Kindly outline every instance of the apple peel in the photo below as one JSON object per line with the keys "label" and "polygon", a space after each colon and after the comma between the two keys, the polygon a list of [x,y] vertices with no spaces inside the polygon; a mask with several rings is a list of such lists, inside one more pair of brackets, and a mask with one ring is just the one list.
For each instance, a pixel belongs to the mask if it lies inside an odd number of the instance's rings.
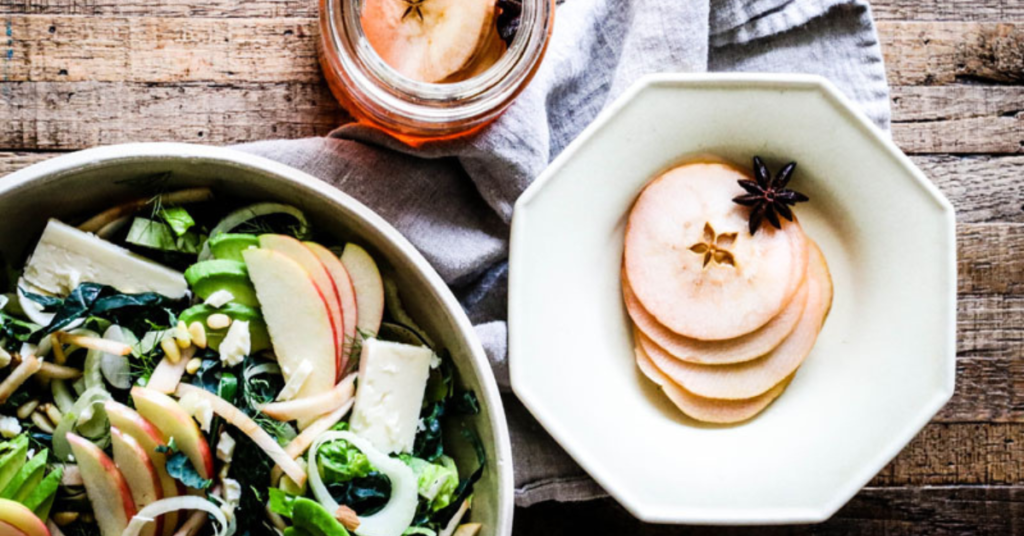
{"label": "apple peel", "polygon": [[175,394],[180,398],[192,393],[209,402],[215,413],[226,420],[252,439],[293,481],[301,486],[307,479],[306,473],[300,465],[294,461],[277,442],[274,438],[261,428],[258,424],[236,407],[223,399],[200,388],[187,384],[178,384]]}

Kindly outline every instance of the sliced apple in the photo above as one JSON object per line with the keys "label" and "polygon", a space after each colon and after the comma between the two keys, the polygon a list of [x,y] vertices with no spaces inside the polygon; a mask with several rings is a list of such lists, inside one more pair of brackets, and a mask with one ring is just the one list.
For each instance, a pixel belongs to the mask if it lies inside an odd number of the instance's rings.
{"label": "sliced apple", "polygon": [[484,37],[495,25],[496,3],[492,0],[421,0],[414,2],[403,0],[365,0],[362,5],[361,22],[366,38],[377,53],[386,63],[406,77],[423,82],[432,83],[440,82],[464,68],[478,53]]}
{"label": "sliced apple", "polygon": [[645,376],[660,387],[664,393],[681,412],[698,421],[721,424],[732,424],[746,421],[762,411],[783,392],[792,379],[792,375],[764,393],[753,398],[737,400],[722,400],[706,398],[692,394],[673,382],[654,365],[641,346],[636,346],[635,351],[638,367]]}
{"label": "sliced apple", "polygon": [[27,536],[26,533],[15,527],[15,526],[2,521],[0,521],[0,534],[7,536]]}
{"label": "sliced apple", "polygon": [[[134,410],[122,404],[112,401],[107,401],[104,406],[112,428],[116,427],[125,435],[131,436],[144,450],[148,456],[160,480],[162,497],[167,498],[183,495],[185,491],[184,486],[166,472],[166,455],[158,451],[158,447],[167,447],[166,438],[163,433]],[[177,527],[178,519],[178,512],[170,512],[163,517],[163,536],[171,536]]]}
{"label": "sliced apple", "polygon": [[345,332],[344,317],[341,306],[341,300],[333,277],[326,267],[312,250],[296,239],[285,235],[263,235],[259,237],[260,248],[276,251],[286,256],[297,263],[308,273],[310,278],[318,289],[330,315],[331,324],[336,352],[336,360],[339,365],[342,360],[345,340]]}
{"label": "sliced apple", "polygon": [[831,300],[832,289],[824,257],[812,242],[812,252],[808,274],[810,287],[807,306],[801,319],[796,328],[781,344],[766,355],[758,359],[737,364],[712,366],[695,364],[675,359],[642,333],[637,334],[641,346],[654,364],[674,382],[693,394],[709,398],[734,400],[752,398],[766,392],[796,371],[813,348]]}
{"label": "sliced apple", "polygon": [[346,244],[340,259],[350,275],[355,292],[358,311],[358,331],[376,335],[380,328],[385,307],[385,298],[384,285],[379,268],[373,258],[364,248],[352,243]]}
{"label": "sliced apple", "polygon": [[154,425],[168,440],[173,437],[178,448],[189,458],[199,475],[205,479],[212,479],[214,472],[214,462],[208,443],[193,418],[172,398],[162,393],[142,387],[133,387],[131,394],[139,414]]}
{"label": "sliced apple", "polygon": [[73,433],[67,433],[67,439],[78,464],[101,536],[121,536],[137,510],[128,483],[113,461],[98,447],[89,441]]}
{"label": "sliced apple", "polygon": [[[161,480],[148,454],[138,441],[113,425],[110,430],[114,461],[129,485],[135,505],[139,509],[143,508],[163,497]],[[140,536],[155,536],[162,533],[162,524],[165,518],[159,517],[154,523],[148,524],[140,530]]]}
{"label": "sliced apple", "polygon": [[278,361],[286,381],[304,360],[310,360],[316,372],[305,381],[296,398],[311,396],[329,391],[335,386],[337,374],[337,364],[331,320],[320,290],[300,264],[280,252],[268,249],[249,249],[242,252],[256,291]]}
{"label": "sliced apple", "polygon": [[636,297],[629,285],[627,278],[623,275],[622,279],[623,295],[627,311],[637,328],[668,353],[678,359],[689,362],[708,365],[716,365],[738,363],[755,359],[764,355],[776,347],[796,328],[807,303],[808,285],[803,285],[787,306],[774,318],[760,328],[748,334],[732,339],[717,341],[704,341],[683,336],[673,332],[659,323],[643,306]]}
{"label": "sliced apple", "polygon": [[749,231],[749,209],[731,201],[745,192],[736,183],[749,177],[738,168],[716,163],[696,163],[674,168],[651,182],[639,196],[628,218],[625,240],[624,263],[630,286],[643,306],[663,325],[674,332],[694,339],[720,340],[738,337],[764,326],[789,303],[799,286],[806,268],[806,251],[802,228],[794,221],[782,220],[781,229],[763,225],[753,236]]}
{"label": "sliced apple", "polygon": [[26,536],[50,536],[50,532],[46,527],[45,523],[41,520],[30,510],[22,504],[10,500],[0,499],[0,530],[0,534],[6,535],[9,533],[2,530],[11,527],[15,532],[11,532],[12,536],[21,536],[22,533]]}
{"label": "sliced apple", "polygon": [[358,317],[357,300],[354,287],[350,275],[338,256],[334,255],[331,251],[319,244],[307,242],[306,246],[313,252],[329,272],[334,283],[336,292],[339,298],[343,317],[344,339],[342,357],[338,364],[338,381],[345,374],[353,345],[357,335]]}

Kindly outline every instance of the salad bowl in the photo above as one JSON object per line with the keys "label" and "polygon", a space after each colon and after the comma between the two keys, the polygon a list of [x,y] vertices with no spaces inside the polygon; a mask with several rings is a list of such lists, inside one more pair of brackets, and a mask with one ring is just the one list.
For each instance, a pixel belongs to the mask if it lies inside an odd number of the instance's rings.
{"label": "salad bowl", "polygon": [[[560,155],[517,202],[513,222],[509,296],[510,378],[515,393],[552,436],[605,490],[642,521],[665,523],[716,524],[818,523],[830,517],[895,456],[953,395],[955,375],[956,321],[956,256],[954,208],[905,155],[826,79],[800,75],[666,74],[644,78],[617,100]],[[634,334],[623,298],[621,279],[627,221],[644,187],[676,165],[713,158],[739,170],[748,170],[757,155],[774,171],[795,160],[790,186],[811,199],[792,208],[804,230],[827,258],[834,290],[831,310],[816,342],[783,394],[757,416],[734,425],[704,424],[683,416],[634,362]]]}
{"label": "salad bowl", "polygon": [[[109,208],[140,197],[148,181],[160,176],[164,191],[203,187],[212,190],[216,197],[234,202],[276,202],[298,208],[318,231],[334,243],[357,242],[378,260],[385,278],[391,278],[400,293],[402,305],[428,335],[450,354],[460,387],[475,393],[480,408],[468,422],[476,431],[486,457],[483,473],[473,488],[472,520],[483,525],[481,534],[503,536],[511,534],[513,507],[513,480],[509,438],[501,398],[483,350],[457,300],[420,253],[393,227],[357,200],[300,171],[266,159],[228,149],[181,144],[152,143],[103,147],[61,156],[23,169],[0,180],[0,212],[5,226],[0,235],[0,250],[7,261],[17,266],[29,256],[49,218],[78,222]],[[451,454],[461,471],[470,471],[478,456],[472,445],[453,441]],[[238,515],[265,515],[261,512],[242,512]]]}

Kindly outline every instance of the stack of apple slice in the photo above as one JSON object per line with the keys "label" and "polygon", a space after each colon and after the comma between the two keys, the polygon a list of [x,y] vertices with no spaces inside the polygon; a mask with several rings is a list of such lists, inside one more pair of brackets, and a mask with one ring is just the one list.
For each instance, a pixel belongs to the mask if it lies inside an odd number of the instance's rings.
{"label": "stack of apple slice", "polygon": [[497,28],[498,9],[495,0],[364,0],[361,14],[361,25],[368,41],[380,57],[389,65],[403,75],[417,81],[431,83],[454,82],[465,80],[483,72],[496,62],[506,50],[505,42],[500,38]]}
{"label": "stack of apple slice", "polygon": [[242,254],[257,295],[277,359],[286,382],[301,374],[293,399],[314,397],[329,392],[348,372],[353,345],[361,335],[375,334],[380,326],[384,305],[383,282],[375,262],[365,250],[355,244],[347,244],[340,258],[319,244],[301,241],[285,235],[261,235],[258,248],[245,249]]}
{"label": "stack of apple slice", "polygon": [[634,324],[635,358],[642,373],[659,386],[679,409],[695,420],[718,423],[736,423],[752,418],[780,396],[814,346],[832,302],[832,285],[826,262],[818,246],[808,239],[797,221],[782,220],[781,230],[765,225],[752,235],[748,230],[749,209],[732,202],[733,198],[744,193],[736,181],[750,178],[737,168],[718,163],[692,163],[672,169],[652,181],[640,195],[630,214],[626,234],[622,281],[624,303]]}

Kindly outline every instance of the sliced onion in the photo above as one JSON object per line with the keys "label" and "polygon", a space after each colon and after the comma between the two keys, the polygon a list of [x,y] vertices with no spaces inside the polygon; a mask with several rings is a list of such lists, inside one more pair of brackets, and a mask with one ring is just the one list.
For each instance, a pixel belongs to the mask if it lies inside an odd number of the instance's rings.
{"label": "sliced onion", "polygon": [[71,391],[67,384],[64,380],[56,379],[51,381],[51,390],[54,401],[62,413],[69,412],[74,403],[74,398],[71,394]]}
{"label": "sliced onion", "polygon": [[355,373],[349,375],[340,382],[331,390],[320,394],[295,400],[267,404],[261,408],[262,412],[279,421],[289,421],[299,419],[310,419],[334,411],[353,398],[354,392]]}
{"label": "sliced onion", "polygon": [[264,430],[254,421],[235,406],[216,395],[195,386],[183,383],[178,386],[175,394],[180,398],[190,393],[194,393],[203,399],[208,400],[215,413],[236,427],[248,436],[276,463],[281,466],[284,472],[296,483],[301,486],[305,483],[307,476],[305,470],[289,456],[273,437]]}
{"label": "sliced onion", "polygon": [[386,505],[375,514],[359,517],[360,524],[355,533],[360,536],[401,536],[413,521],[418,503],[417,475],[406,464],[378,450],[367,440],[347,431],[335,431],[320,435],[310,450],[308,462],[309,468],[309,484],[320,504],[330,512],[335,512],[339,506],[327,489],[321,478],[316,457],[320,446],[328,442],[341,439],[347,441],[365,455],[372,465],[389,478],[392,488],[391,495]]}
{"label": "sliced onion", "polygon": [[250,367],[244,371],[243,376],[244,381],[248,383],[254,377],[265,374],[276,374],[280,375],[282,374],[280,366],[278,363],[270,362],[266,362]]}
{"label": "sliced onion", "polygon": [[138,512],[131,520],[121,536],[138,536],[143,528],[158,517],[174,511],[183,511],[200,510],[208,513],[216,523],[215,536],[231,536],[234,532],[227,521],[226,517],[219,507],[204,497],[192,496],[180,496],[160,500],[150,504]]}
{"label": "sliced onion", "polygon": [[[245,223],[255,218],[275,214],[287,214],[296,219],[299,225],[296,234],[301,236],[309,233],[309,224],[304,214],[296,208],[291,206],[275,203],[263,202],[241,208],[224,217],[209,233],[209,237],[212,238],[220,234],[230,232]],[[209,241],[206,241],[198,257],[199,261],[207,260],[212,257]]]}
{"label": "sliced onion", "polygon": [[[101,371],[105,379],[114,387],[120,389],[127,389],[131,387],[130,364],[127,355],[103,352],[100,364]],[[104,339],[123,344],[128,344],[121,327],[117,325],[111,325],[103,335]]]}
{"label": "sliced onion", "polygon": [[89,430],[81,430],[85,436],[97,443],[101,448],[105,447],[106,440],[98,440],[97,436],[101,436],[106,431],[107,425],[104,403],[112,398],[108,392],[100,387],[86,390],[72,406],[64,413],[53,434],[53,449],[57,458],[63,462],[69,461],[72,453],[69,443],[66,438],[67,433],[79,429],[78,422],[83,413],[87,411],[93,411],[93,417],[89,420],[89,424],[96,423],[101,426],[88,426]]}

